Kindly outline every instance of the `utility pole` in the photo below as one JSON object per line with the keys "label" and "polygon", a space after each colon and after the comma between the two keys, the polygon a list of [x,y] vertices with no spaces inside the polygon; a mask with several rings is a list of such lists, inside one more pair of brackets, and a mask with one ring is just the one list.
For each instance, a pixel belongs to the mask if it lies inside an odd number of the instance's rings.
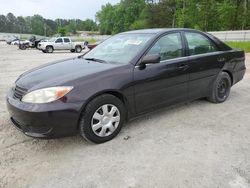
{"label": "utility pole", "polygon": [[247,14],[247,8],[248,2],[247,1],[249,0],[244,0],[243,8],[244,6],[243,19],[242,26],[242,30],[244,30],[246,26]]}
{"label": "utility pole", "polygon": [[47,33],[46,23],[44,23],[44,34],[45,38],[47,34],[46,31]]}
{"label": "utility pole", "polygon": [[186,8],[186,4],[185,0],[183,0],[183,4],[182,13],[183,23],[183,27],[185,27],[185,16]]}

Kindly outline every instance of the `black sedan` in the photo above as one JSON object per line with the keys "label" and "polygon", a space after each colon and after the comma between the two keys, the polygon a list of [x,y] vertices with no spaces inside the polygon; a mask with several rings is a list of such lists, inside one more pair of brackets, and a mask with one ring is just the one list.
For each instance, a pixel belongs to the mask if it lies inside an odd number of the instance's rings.
{"label": "black sedan", "polygon": [[213,103],[223,103],[228,97],[232,86],[243,78],[246,69],[244,51],[232,49],[221,41],[209,34],[189,29],[149,29],[126,32],[116,35],[104,41],[88,53],[78,57],[48,64],[34,69],[23,74],[19,77],[7,95],[7,104],[12,121],[17,128],[29,136],[43,138],[54,138],[79,133],[88,140],[97,143],[102,143],[115,137],[121,129],[124,122],[142,114],[166,106],[205,97]]}

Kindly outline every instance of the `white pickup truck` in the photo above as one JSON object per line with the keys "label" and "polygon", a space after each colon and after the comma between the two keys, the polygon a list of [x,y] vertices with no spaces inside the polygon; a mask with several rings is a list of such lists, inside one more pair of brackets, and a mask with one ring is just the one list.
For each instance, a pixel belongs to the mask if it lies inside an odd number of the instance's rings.
{"label": "white pickup truck", "polygon": [[83,42],[72,42],[71,38],[67,37],[60,37],[56,38],[52,38],[46,42],[40,42],[38,45],[38,49],[42,50],[42,52],[47,53],[53,53],[54,50],[70,50],[71,52],[75,52],[80,53],[85,47]]}

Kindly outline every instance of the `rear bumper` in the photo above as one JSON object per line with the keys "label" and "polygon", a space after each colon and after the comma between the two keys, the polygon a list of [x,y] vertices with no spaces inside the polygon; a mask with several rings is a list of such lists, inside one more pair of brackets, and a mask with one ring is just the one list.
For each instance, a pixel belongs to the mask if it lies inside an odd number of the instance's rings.
{"label": "rear bumper", "polygon": [[243,69],[233,72],[233,84],[235,84],[243,79],[246,71],[246,68],[241,68]]}
{"label": "rear bumper", "polygon": [[80,111],[81,106],[76,104],[69,104],[61,101],[57,101],[53,103],[45,104],[32,104],[24,103],[12,97],[12,92],[9,92],[6,100],[7,106],[10,116],[12,122],[16,128],[28,136],[39,138],[54,138],[68,136],[73,135],[77,133],[78,119],[79,119]]}

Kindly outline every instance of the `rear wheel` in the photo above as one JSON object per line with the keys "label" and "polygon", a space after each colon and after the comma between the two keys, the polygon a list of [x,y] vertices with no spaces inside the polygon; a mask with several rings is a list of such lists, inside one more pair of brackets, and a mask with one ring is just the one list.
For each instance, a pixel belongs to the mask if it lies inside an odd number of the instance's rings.
{"label": "rear wheel", "polygon": [[221,103],[227,100],[228,96],[230,95],[231,87],[231,79],[228,73],[224,72],[221,72],[218,76],[213,86],[211,95],[208,98],[209,101],[215,103]]}
{"label": "rear wheel", "polygon": [[97,97],[87,104],[85,111],[84,111],[79,124],[80,132],[81,136],[82,136],[87,140],[96,143],[102,143],[110,140],[114,138],[120,131],[124,122],[125,118],[125,109],[124,105],[121,100],[114,96],[109,94],[105,94]]}
{"label": "rear wheel", "polygon": [[25,49],[27,48],[25,44],[20,44],[19,47],[19,49],[23,50],[27,50]]}
{"label": "rear wheel", "polygon": [[47,46],[46,48],[46,52],[49,53],[53,53],[54,50],[52,46]]}
{"label": "rear wheel", "polygon": [[82,47],[80,46],[76,46],[75,49],[76,53],[80,53],[82,51]]}

